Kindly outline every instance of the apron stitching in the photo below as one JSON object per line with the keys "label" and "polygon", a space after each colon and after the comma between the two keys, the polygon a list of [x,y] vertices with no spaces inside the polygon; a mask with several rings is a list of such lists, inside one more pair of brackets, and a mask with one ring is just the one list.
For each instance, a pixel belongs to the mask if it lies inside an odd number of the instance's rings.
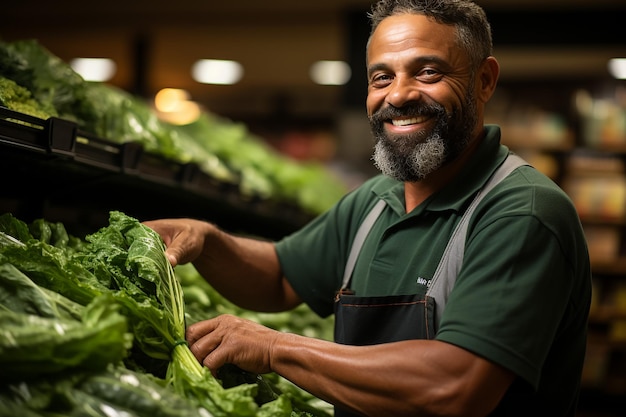
{"label": "apron stitching", "polygon": [[376,304],[351,304],[345,303],[341,305],[345,307],[365,308],[374,307],[395,306],[410,305],[421,304],[425,304],[425,300],[418,300],[420,301],[406,302],[398,303]]}

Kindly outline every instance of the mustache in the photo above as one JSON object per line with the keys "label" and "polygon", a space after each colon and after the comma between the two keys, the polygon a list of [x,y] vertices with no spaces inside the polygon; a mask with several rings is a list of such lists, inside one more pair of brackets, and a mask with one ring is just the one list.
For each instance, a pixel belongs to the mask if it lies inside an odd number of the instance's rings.
{"label": "mustache", "polygon": [[446,114],[444,107],[438,104],[410,104],[400,107],[396,107],[389,105],[381,108],[370,116],[370,120],[373,121],[378,122],[395,118],[407,118],[419,116],[437,116]]}

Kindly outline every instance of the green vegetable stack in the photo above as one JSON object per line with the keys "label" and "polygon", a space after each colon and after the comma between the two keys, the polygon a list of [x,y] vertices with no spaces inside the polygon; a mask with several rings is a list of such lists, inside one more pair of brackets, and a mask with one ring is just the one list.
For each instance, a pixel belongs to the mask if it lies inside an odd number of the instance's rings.
{"label": "green vegetable stack", "polygon": [[329,208],[346,193],[347,187],[322,165],[316,162],[302,163],[277,152],[259,137],[251,133],[245,125],[204,111],[199,119],[187,125],[179,126],[164,122],[144,99],[107,84],[87,82],[66,63],[33,40],[0,42],[0,106],[44,119],[54,116],[75,122],[81,130],[115,143],[139,142],[145,150],[182,163],[194,163],[204,172],[215,179],[238,186],[240,194],[247,198],[257,198],[292,204],[313,215],[319,214]]}
{"label": "green vegetable stack", "polygon": [[136,220],[120,212],[111,212],[108,226],[82,240],[68,235],[62,224],[39,220],[28,225],[8,214],[0,217],[0,416],[182,416],[188,417],[201,416],[328,416],[324,407],[316,408],[310,397],[273,375],[266,376],[252,375],[229,366],[222,370],[224,384],[198,363],[184,340],[186,315],[183,288],[164,254],[164,244],[157,234]]}

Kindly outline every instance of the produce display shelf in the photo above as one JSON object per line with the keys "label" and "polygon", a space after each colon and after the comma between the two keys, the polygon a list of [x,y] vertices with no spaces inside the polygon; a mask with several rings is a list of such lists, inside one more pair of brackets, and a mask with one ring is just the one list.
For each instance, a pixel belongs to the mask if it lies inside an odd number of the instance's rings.
{"label": "produce display shelf", "polygon": [[221,181],[203,172],[197,164],[174,161],[155,153],[147,152],[140,143],[118,143],[81,131],[75,122],[55,117],[44,120],[11,110],[0,106],[0,168],[5,178],[10,179],[0,200],[0,212],[10,212],[26,221],[41,217],[54,221],[73,222],[88,232],[90,228],[105,226],[109,210],[118,210],[141,219],[164,217],[193,217],[211,220],[230,230],[278,238],[304,225],[312,216],[290,203],[241,194],[237,184]]}

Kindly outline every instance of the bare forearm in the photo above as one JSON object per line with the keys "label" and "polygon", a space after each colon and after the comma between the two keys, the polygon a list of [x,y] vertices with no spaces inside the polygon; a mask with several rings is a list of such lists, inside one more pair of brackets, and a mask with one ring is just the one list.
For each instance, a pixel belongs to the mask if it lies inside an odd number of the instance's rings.
{"label": "bare forearm", "polygon": [[[313,394],[333,404],[338,404],[365,415],[378,416],[453,415],[476,416],[487,415],[495,406],[512,380],[510,373],[489,363],[457,347],[437,341],[410,341],[363,347],[340,345],[318,340],[310,340],[294,335],[284,335],[273,347],[271,369]],[[476,382],[484,377],[485,372],[490,372],[489,381],[499,383],[484,390]]]}
{"label": "bare forearm", "polygon": [[202,252],[193,263],[199,273],[208,280],[216,290],[230,300],[245,308],[260,311],[279,311],[295,307],[294,295],[289,288],[285,288],[286,283],[282,278],[280,267],[273,243],[249,238],[234,236],[212,227],[206,236]]}
{"label": "bare forearm", "polygon": [[316,396],[340,407],[371,416],[485,416],[494,409],[515,377],[511,372],[463,349],[447,343],[434,340],[412,340],[369,346],[349,346],[273,330],[252,321],[226,314],[188,326],[186,337],[193,355],[214,373],[226,363],[231,363],[251,372],[262,373],[275,372]]}

